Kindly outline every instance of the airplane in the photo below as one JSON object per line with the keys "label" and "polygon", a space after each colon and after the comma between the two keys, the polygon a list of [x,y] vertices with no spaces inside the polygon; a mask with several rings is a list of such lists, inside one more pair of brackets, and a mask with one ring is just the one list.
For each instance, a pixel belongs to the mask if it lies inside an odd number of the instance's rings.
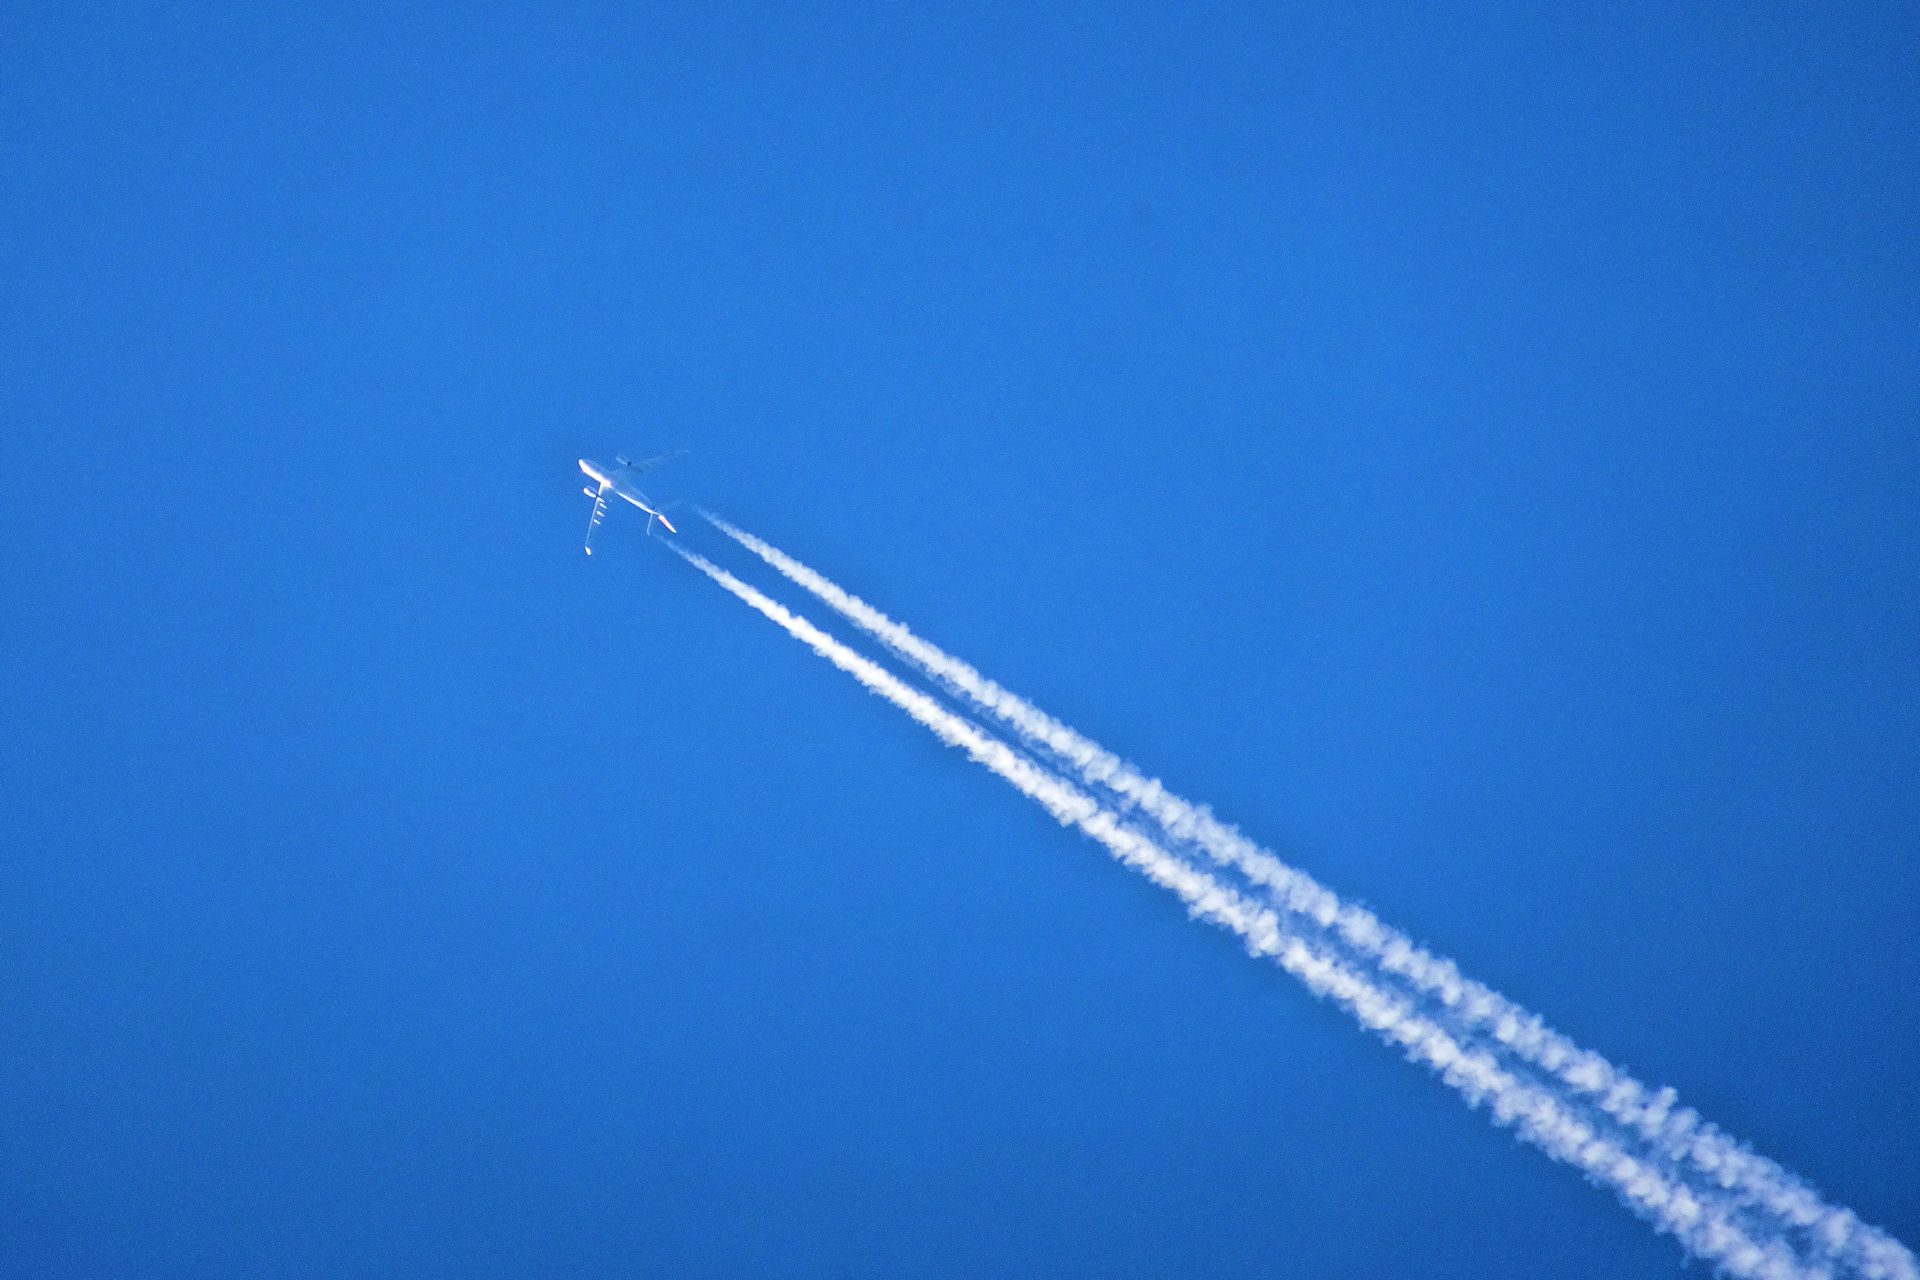
{"label": "airplane", "polygon": [[591,556],[591,539],[606,514],[605,498],[610,492],[626,500],[649,515],[647,533],[656,519],[671,532],[678,532],[666,516],[642,493],[631,482],[632,478],[688,451],[681,449],[638,462],[632,462],[623,456],[616,456],[617,466],[611,468],[584,458],[579,460],[579,467],[598,487],[589,486],[583,489],[584,494],[595,500],[586,538],[585,552]]}

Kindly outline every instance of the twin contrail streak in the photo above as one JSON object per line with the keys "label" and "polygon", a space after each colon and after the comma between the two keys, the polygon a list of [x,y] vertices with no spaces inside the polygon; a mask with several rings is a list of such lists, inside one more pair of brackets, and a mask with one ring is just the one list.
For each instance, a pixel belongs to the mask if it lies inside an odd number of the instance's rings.
{"label": "twin contrail streak", "polygon": [[1766,1280],[1808,1280],[1833,1274],[1828,1267],[1801,1265],[1786,1242],[1752,1230],[1740,1209],[1714,1190],[1694,1187],[1628,1150],[1553,1091],[1503,1068],[1491,1052],[1462,1039],[1332,951],[1289,927],[1288,913],[1247,897],[1148,838],[1078,788],[701,556],[669,542],[675,551],[716,583],[842,670],[1035,801],[1063,825],[1074,826],[1106,847],[1118,859],[1179,896],[1191,915],[1234,931],[1253,954],[1268,956],[1320,996],[1342,1007],[1365,1027],[1429,1069],[1472,1106],[1487,1106],[1495,1122],[1615,1192],[1631,1209],[1733,1275]]}
{"label": "twin contrail streak", "polygon": [[1878,1280],[1914,1280],[1920,1273],[1912,1254],[1887,1234],[1860,1222],[1849,1210],[1827,1204],[1797,1177],[1730,1138],[1690,1109],[1675,1109],[1672,1089],[1653,1090],[1545,1025],[1540,1018],[1483,985],[1462,976],[1452,961],[1432,955],[1361,907],[1348,903],[1192,803],[923,639],[792,557],[708,512],[701,512],[716,527],[958,696],[1009,725],[1030,748],[1043,752],[1116,801],[1121,815],[1143,814],[1159,827],[1166,844],[1235,872],[1280,913],[1282,930],[1295,939],[1315,939],[1326,953],[1428,1003],[1427,1015],[1461,1040],[1543,1072],[1568,1108],[1595,1124],[1619,1127],[1656,1164],[1671,1168],[1696,1189],[1730,1205],[1742,1220],[1759,1220],[1765,1234],[1792,1239],[1813,1260],[1811,1274],[1832,1274],[1833,1267]]}

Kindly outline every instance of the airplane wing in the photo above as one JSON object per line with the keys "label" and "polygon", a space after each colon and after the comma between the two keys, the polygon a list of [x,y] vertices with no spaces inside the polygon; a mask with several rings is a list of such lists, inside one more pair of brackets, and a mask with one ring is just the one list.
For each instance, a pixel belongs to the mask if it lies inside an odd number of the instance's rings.
{"label": "airplane wing", "polygon": [[639,475],[663,463],[687,453],[687,449],[678,449],[638,462],[631,462],[622,457],[617,460],[630,474]]}
{"label": "airplane wing", "polygon": [[604,518],[606,507],[604,499],[605,485],[597,491],[589,487],[582,491],[594,498],[594,505],[586,535],[584,550],[591,556],[591,539]]}

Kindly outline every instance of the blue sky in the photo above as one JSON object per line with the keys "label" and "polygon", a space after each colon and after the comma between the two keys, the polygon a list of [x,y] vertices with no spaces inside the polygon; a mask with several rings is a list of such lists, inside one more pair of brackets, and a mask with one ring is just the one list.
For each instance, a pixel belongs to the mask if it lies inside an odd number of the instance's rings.
{"label": "blue sky", "polygon": [[0,600],[0,1203],[0,1273],[37,1276],[573,1275],[1612,1276],[1679,1272],[1679,1250],[1479,1115],[690,572],[618,513],[589,561],[575,457],[689,447],[654,492],[703,503],[784,546],[1705,1113],[1909,1243],[1920,1239],[1920,914],[1920,262],[1920,24],[1907,8],[1409,6],[407,7],[269,14],[252,5],[20,6],[0,15]]}

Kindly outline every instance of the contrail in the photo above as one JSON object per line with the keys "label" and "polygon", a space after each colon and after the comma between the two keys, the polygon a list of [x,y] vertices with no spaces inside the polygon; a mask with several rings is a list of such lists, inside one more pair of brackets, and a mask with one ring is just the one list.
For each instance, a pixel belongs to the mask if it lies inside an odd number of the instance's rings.
{"label": "contrail", "polygon": [[1144,836],[1063,779],[699,555],[669,541],[667,545],[715,582],[820,655],[1035,801],[1063,825],[1074,826],[1102,844],[1118,859],[1179,896],[1192,916],[1227,928],[1242,938],[1251,954],[1268,956],[1320,996],[1343,1008],[1370,1031],[1429,1069],[1473,1107],[1486,1106],[1497,1125],[1511,1126],[1521,1138],[1615,1192],[1629,1208],[1729,1274],[1761,1280],[1830,1280],[1831,1268],[1801,1265],[1786,1240],[1753,1231],[1738,1208],[1712,1188],[1691,1188],[1599,1131],[1559,1096],[1502,1068],[1490,1053],[1462,1042],[1400,998],[1287,927],[1283,913],[1243,896]]}
{"label": "contrail", "polygon": [[1115,795],[1125,810],[1147,814],[1176,846],[1198,850],[1218,865],[1231,868],[1260,888],[1283,910],[1333,934],[1354,958],[1406,984],[1437,1004],[1441,1020],[1548,1074],[1644,1142],[1664,1160],[1693,1171],[1736,1197],[1741,1206],[1769,1215],[1813,1251],[1875,1280],[1916,1280],[1920,1266],[1900,1241],[1860,1221],[1850,1210],[1825,1203],[1805,1182],[1765,1157],[1759,1156],[1688,1108],[1675,1108],[1672,1088],[1653,1089],[1547,1026],[1541,1018],[1459,971],[1454,962],[1431,954],[1360,906],[1350,904],[1188,800],[922,638],[789,555],[702,508],[710,523],[952,692],[1012,727],[1023,740],[1070,767],[1084,782]]}

